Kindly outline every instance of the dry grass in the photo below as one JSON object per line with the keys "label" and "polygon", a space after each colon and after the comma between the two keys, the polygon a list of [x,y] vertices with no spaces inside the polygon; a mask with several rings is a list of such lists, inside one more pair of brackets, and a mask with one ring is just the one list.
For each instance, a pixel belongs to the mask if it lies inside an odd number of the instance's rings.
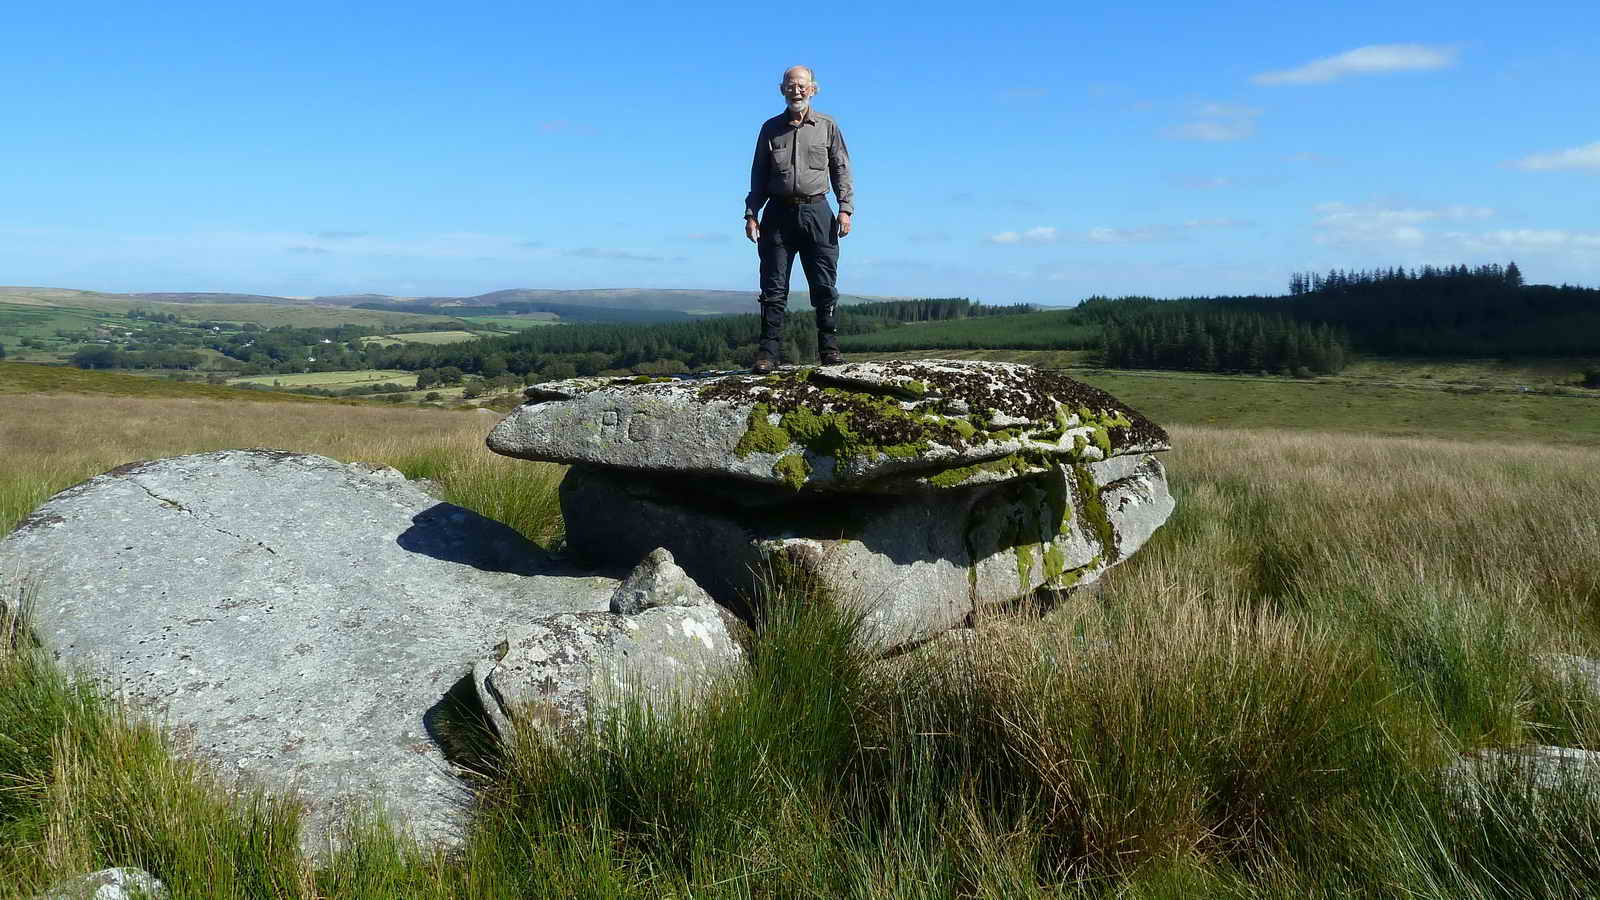
{"label": "dry grass", "polygon": [[39,503],[60,490],[127,462],[232,448],[267,447],[395,466],[409,476],[440,480],[451,500],[517,527],[536,541],[547,541],[560,531],[552,494],[562,468],[500,457],[483,447],[483,438],[498,418],[481,412],[327,404],[233,403],[223,401],[64,395],[0,394],[0,448],[4,448],[5,466],[0,469],[0,532],[8,531]]}

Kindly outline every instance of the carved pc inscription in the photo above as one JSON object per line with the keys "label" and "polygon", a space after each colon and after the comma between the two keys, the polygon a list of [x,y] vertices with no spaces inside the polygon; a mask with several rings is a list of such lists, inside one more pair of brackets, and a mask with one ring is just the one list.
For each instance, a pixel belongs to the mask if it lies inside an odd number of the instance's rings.
{"label": "carved pc inscription", "polygon": [[598,437],[602,443],[621,443],[628,441],[640,443],[654,440],[662,434],[660,424],[647,413],[627,412],[617,408],[601,410],[598,421]]}
{"label": "carved pc inscription", "polygon": [[628,418],[627,433],[629,439],[634,442],[643,442],[655,439],[659,432],[658,424],[653,422],[649,416],[644,414],[635,414]]}

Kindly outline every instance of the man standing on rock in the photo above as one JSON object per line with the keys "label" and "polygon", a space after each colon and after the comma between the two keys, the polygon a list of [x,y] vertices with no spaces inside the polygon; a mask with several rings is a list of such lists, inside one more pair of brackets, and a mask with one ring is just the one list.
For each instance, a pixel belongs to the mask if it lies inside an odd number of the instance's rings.
{"label": "man standing on rock", "polygon": [[[761,341],[752,370],[755,374],[769,374],[778,362],[793,259],[799,253],[816,315],[820,361],[825,365],[843,362],[837,345],[836,310],[839,293],[835,287],[839,239],[851,232],[853,191],[848,151],[836,121],[811,109],[810,99],[819,88],[809,67],[796,65],[786,70],[779,88],[786,101],[786,111],[764,122],[759,132],[752,163],[750,191],[745,202],[745,231],[749,240],[757,244],[760,262]],[[840,210],[836,219],[825,197],[830,181]]]}

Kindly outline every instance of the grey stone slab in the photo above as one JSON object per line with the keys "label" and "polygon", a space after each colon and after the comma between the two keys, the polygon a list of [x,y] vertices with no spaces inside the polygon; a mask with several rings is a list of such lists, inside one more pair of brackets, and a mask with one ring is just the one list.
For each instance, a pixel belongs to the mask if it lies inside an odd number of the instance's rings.
{"label": "grey stone slab", "polygon": [[560,612],[604,610],[617,581],[558,569],[517,532],[469,511],[439,501],[410,484],[396,471],[277,451],[212,452],[127,466],[57,494],[0,544],[0,576],[36,583],[35,625],[39,638],[64,665],[91,673],[171,728],[183,749],[215,763],[223,772],[298,791],[309,811],[306,847],[325,852],[342,810],[376,800],[401,827],[427,842],[458,839],[469,797],[437,741],[441,700],[512,624]]}
{"label": "grey stone slab", "polygon": [[[486,441],[492,450],[512,457],[615,468],[642,473],[721,477],[764,485],[776,491],[914,492],[932,486],[958,486],[1032,475],[1049,468],[1049,460],[1083,462],[1168,449],[1168,437],[1158,426],[1106,393],[1057,373],[1017,364],[973,361],[921,360],[790,369],[765,377],[731,374],[702,378],[585,378],[530,387],[530,402],[500,421]],[[1009,459],[1005,466],[983,465]]]}
{"label": "grey stone slab", "polygon": [[573,467],[561,486],[561,498],[570,546],[593,562],[624,566],[659,547],[667,548],[681,567],[723,605],[748,611],[762,574],[779,559],[812,572],[836,597],[861,609],[867,638],[885,648],[920,642],[960,623],[981,606],[1006,602],[1045,586],[1064,587],[1089,583],[1140,547],[1174,509],[1163,468],[1147,453],[1130,464],[1100,471],[1116,480],[1101,484],[1089,464],[1057,465],[1033,477],[897,496],[819,494],[778,507],[752,507],[730,502],[691,481],[647,478],[599,468]]}

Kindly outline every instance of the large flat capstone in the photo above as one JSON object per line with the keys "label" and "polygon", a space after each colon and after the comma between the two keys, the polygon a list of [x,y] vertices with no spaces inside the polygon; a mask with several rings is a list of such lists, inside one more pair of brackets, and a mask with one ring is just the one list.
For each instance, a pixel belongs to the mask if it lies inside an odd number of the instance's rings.
{"label": "large flat capstone", "polygon": [[530,401],[498,424],[488,438],[489,448],[509,456],[658,474],[719,476],[790,491],[913,492],[925,486],[953,487],[1048,471],[1058,462],[1086,462],[1169,449],[1168,437],[1158,426],[1102,391],[1056,373],[1017,364],[975,361],[922,360],[786,369],[765,377],[735,374],[706,378],[586,378],[543,384],[529,390]]}
{"label": "large flat capstone", "polygon": [[606,610],[616,580],[556,571],[533,545],[505,526],[430,496],[395,471],[277,451],[239,449],[128,465],[57,494],[0,544],[0,580],[33,582],[35,632],[63,664],[95,675],[171,727],[182,749],[277,790],[295,789],[308,808],[305,849],[325,853],[343,812],[376,801],[404,829],[426,842],[458,840],[470,796],[439,743],[450,739],[446,692],[472,694],[469,673],[515,625],[541,616]]}

